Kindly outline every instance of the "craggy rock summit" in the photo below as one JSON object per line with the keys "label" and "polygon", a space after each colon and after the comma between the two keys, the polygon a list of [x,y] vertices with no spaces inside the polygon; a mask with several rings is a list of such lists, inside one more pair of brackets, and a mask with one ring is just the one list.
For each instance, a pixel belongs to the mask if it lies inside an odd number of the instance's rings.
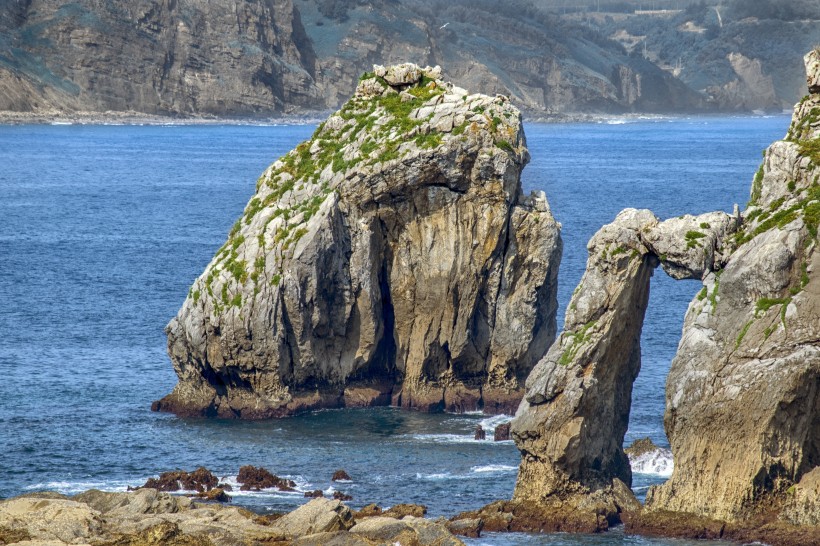
{"label": "craggy rock summit", "polygon": [[587,269],[569,304],[565,321],[565,329],[527,379],[527,393],[512,424],[512,435],[522,453],[522,460],[513,501],[551,507],[556,516],[567,520],[566,529],[597,530],[617,521],[619,512],[636,508],[637,502],[630,491],[631,473],[628,459],[622,447],[630,412],[632,384],[640,369],[640,333],[648,300],[650,278],[659,263],[674,278],[699,278],[724,264],[726,239],[736,230],[738,218],[721,212],[676,218],[661,222],[648,210],[626,209],[612,223],[604,227],[589,241]]}
{"label": "craggy rock summit", "polygon": [[[817,251],[820,199],[820,50],[806,56],[811,94],[798,105],[786,139],[770,146],[752,187],[750,204],[743,214],[714,213],[658,221],[649,211],[626,210],[590,240],[587,270],[569,304],[564,331],[527,378],[527,393],[512,424],[512,433],[523,458],[512,503],[555,508],[549,518],[565,517],[564,528],[600,529],[629,511],[627,531],[764,541],[775,544],[815,544],[820,534],[820,419],[820,286],[816,279],[820,256]],[[648,491],[646,509],[640,512],[629,490],[631,472],[622,446],[629,415],[631,388],[640,367],[640,334],[652,272],[659,263],[672,277],[701,279],[703,286],[688,308],[681,341],[667,381],[665,425],[676,465],[671,480]]]}
{"label": "craggy rock summit", "polygon": [[180,381],[171,394],[154,404],[154,409],[190,415],[267,419],[313,408],[389,404],[421,409],[508,411],[519,403],[525,377],[555,337],[556,275],[561,251],[559,228],[542,193],[523,196],[519,174],[529,159],[519,111],[502,96],[473,95],[440,79],[440,70],[408,64],[381,68],[363,76],[352,99],[317,129],[313,137],[269,167],[227,241],[192,287],[179,313],[167,326],[169,354]]}

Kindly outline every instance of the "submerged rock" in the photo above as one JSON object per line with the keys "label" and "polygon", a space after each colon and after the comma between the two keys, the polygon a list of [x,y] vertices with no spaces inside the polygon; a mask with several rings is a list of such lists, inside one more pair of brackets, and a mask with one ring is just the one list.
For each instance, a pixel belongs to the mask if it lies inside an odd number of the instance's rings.
{"label": "submerged rock", "polygon": [[194,284],[177,316],[167,326],[169,354],[180,381],[171,394],[154,404],[153,409],[182,414],[254,419],[283,416],[314,408],[387,404],[424,410],[483,410],[493,413],[513,410],[521,398],[524,379],[555,337],[556,275],[561,254],[560,226],[552,216],[543,192],[524,197],[519,174],[529,158],[518,110],[505,98],[471,94],[438,78],[438,71],[406,65],[364,75],[354,97],[317,129],[314,135],[265,171],[251,200],[221,249]]}

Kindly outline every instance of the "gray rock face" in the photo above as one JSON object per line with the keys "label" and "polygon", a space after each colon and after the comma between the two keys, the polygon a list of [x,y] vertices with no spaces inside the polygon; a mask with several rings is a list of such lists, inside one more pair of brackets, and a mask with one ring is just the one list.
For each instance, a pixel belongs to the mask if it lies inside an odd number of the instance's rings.
{"label": "gray rock face", "polygon": [[559,230],[543,194],[523,197],[519,176],[528,159],[519,113],[505,98],[474,95],[435,78],[438,70],[406,66],[377,69],[409,83],[393,86],[374,74],[364,76],[354,97],[317,129],[312,138],[272,165],[259,180],[258,187],[226,243],[193,286],[179,313],[167,326],[169,353],[180,381],[173,393],[156,404],[154,408],[186,414],[250,418],[280,416],[311,408],[388,404],[424,409],[510,411],[521,400],[523,380],[555,336],[556,280],[561,249]]}
{"label": "gray rock face", "polygon": [[92,0],[67,3],[53,0],[27,0],[14,3],[13,13],[0,20],[0,110],[31,111],[53,110],[134,111],[155,114],[269,115],[325,106],[315,80],[315,55],[291,0],[196,1],[186,0],[163,2],[140,0],[121,4]]}
{"label": "gray rock face", "polygon": [[587,267],[567,310],[564,331],[533,370],[526,383],[527,393],[512,423],[512,435],[523,455],[513,501],[523,502],[571,504],[581,510],[601,510],[610,515],[635,506],[635,501],[628,489],[631,482],[631,470],[622,446],[629,419],[632,385],[640,369],[640,334],[649,294],[650,279],[656,266],[660,264],[675,278],[699,278],[719,266],[725,240],[735,229],[736,219],[724,213],[711,213],[696,217],[686,216],[661,222],[648,210],[627,209],[619,214],[613,223],[603,227],[589,242]]}

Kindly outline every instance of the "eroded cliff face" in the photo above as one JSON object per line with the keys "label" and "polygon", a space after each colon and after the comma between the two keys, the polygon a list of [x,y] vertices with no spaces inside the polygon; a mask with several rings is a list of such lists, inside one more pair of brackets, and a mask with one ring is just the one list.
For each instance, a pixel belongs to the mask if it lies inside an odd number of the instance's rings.
{"label": "eroded cliff face", "polygon": [[238,2],[183,0],[143,0],[121,3],[85,0],[69,3],[46,0],[27,0],[14,3],[0,23],[0,110],[27,111],[134,111],[152,114],[189,115],[268,115],[324,106],[321,93],[314,81],[316,57],[292,0],[242,0]]}
{"label": "eroded cliff face", "polygon": [[512,424],[512,435],[523,455],[513,501],[556,507],[558,513],[569,512],[573,517],[584,518],[591,514],[605,514],[610,522],[617,520],[619,512],[635,508],[637,503],[630,490],[631,470],[622,446],[629,419],[632,385],[640,369],[640,335],[648,299],[651,275],[659,264],[674,278],[698,278],[722,264],[724,241],[735,229],[738,218],[720,212],[676,218],[661,222],[648,210],[627,209],[590,239],[586,271],[569,304],[563,332],[526,380],[527,392]]}
{"label": "eroded cliff face", "polygon": [[758,512],[786,507],[781,518],[792,523],[818,522],[816,467],[820,466],[820,286],[815,278],[820,265],[817,232],[820,215],[820,186],[818,180],[820,161],[820,98],[817,81],[820,76],[820,54],[815,51],[806,56],[810,94],[796,108],[787,137],[766,149],[764,161],[754,180],[749,207],[743,212],[743,228],[735,235],[736,248],[723,269],[706,276],[703,293],[690,304],[685,320],[682,338],[668,378],[665,425],[675,459],[675,472],[667,483],[651,490],[647,498],[647,508],[683,511],[727,521],[747,519]]}
{"label": "eroded cliff face", "polygon": [[527,393],[512,424],[512,435],[523,456],[512,504],[549,508],[543,518],[559,518],[567,528],[603,529],[625,511],[639,510],[627,487],[632,479],[622,444],[628,422],[632,384],[640,369],[640,333],[653,269],[659,262],[671,277],[701,279],[704,285],[687,310],[682,338],[667,381],[665,424],[676,466],[669,481],[648,491],[645,511],[628,522],[627,530],[718,537],[794,544],[815,532],[811,529],[791,542],[771,538],[785,525],[816,526],[820,519],[820,287],[815,279],[820,262],[817,251],[820,210],[820,50],[805,56],[810,93],[796,108],[787,138],[770,146],[753,183],[750,205],[742,214],[711,213],[659,221],[648,211],[626,210],[590,240],[588,267],[568,307],[565,329],[526,381]]}
{"label": "eroded cliff face", "polygon": [[471,94],[440,79],[440,70],[401,64],[364,75],[353,98],[319,127],[313,137],[275,163],[260,178],[257,189],[224,245],[194,285],[176,318],[167,326],[169,354],[180,381],[171,394],[155,404],[155,408],[188,415],[252,418],[280,416],[312,408],[392,404],[421,409],[510,411],[519,403],[525,377],[555,337],[556,279],[561,250],[560,227],[552,217],[543,192],[523,197],[519,174],[529,158],[518,110],[505,98]]}

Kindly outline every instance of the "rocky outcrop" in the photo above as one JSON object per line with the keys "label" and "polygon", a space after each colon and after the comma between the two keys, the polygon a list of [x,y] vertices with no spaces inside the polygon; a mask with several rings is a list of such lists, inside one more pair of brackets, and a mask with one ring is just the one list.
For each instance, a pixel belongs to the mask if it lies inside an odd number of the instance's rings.
{"label": "rocky outcrop", "polygon": [[527,393],[512,423],[512,435],[523,455],[513,501],[558,507],[561,511],[605,514],[610,522],[636,502],[630,491],[631,473],[628,459],[622,448],[629,417],[632,385],[640,369],[640,333],[648,300],[650,278],[659,263],[674,278],[699,278],[722,265],[725,241],[734,231],[738,219],[724,213],[710,213],[696,217],[686,216],[661,222],[648,210],[626,209],[612,223],[604,227],[589,241],[587,269],[569,304],[563,332],[527,379]]}
{"label": "rocky outcrop", "polygon": [[[703,293],[690,304],[684,323],[683,335],[667,381],[665,425],[675,460],[675,470],[669,482],[648,492],[647,508],[680,511],[735,522],[784,504],[783,519],[795,523],[816,521],[809,499],[817,493],[813,470],[820,464],[820,287],[815,278],[820,264],[817,235],[820,218],[820,186],[817,181],[820,158],[820,95],[813,93],[797,106],[787,138],[771,145],[754,180],[749,207],[743,213],[743,228],[735,236],[737,247],[723,269],[707,276]],[[809,86],[820,76],[817,50],[806,56]]]}
{"label": "rocky outcrop", "polygon": [[[820,289],[814,279],[820,260],[817,250],[820,215],[820,186],[816,171],[820,162],[820,94],[811,94],[798,105],[786,140],[772,144],[753,183],[749,207],[741,214],[713,213],[659,221],[648,211],[626,210],[591,238],[586,271],[571,300],[562,333],[528,378],[526,395],[512,424],[512,434],[523,456],[512,504],[500,507],[514,519],[516,507],[545,509],[548,526],[570,529],[593,523],[590,514],[605,515],[610,522],[631,511],[626,527],[633,532],[665,533],[704,538],[719,537],[796,545],[817,534],[820,449]],[[645,509],[639,515],[630,492],[631,471],[622,446],[629,415],[632,384],[640,369],[640,334],[652,272],[659,263],[671,277],[702,279],[703,287],[688,308],[680,344],[667,381],[665,425],[675,462],[672,479],[649,490]],[[813,51],[806,58],[810,84],[817,79],[820,53]]]}
{"label": "rocky outcrop", "polygon": [[336,500],[315,499],[271,522],[241,508],[210,504],[198,504],[184,497],[177,497],[151,489],[142,489],[131,493],[109,493],[91,490],[71,498],[52,493],[26,495],[0,502],[0,543],[10,544],[29,539],[27,543],[55,546],[95,544],[105,546],[232,546],[238,544],[256,544],[362,546],[397,543],[424,546],[463,546],[462,542],[449,533],[444,522],[427,520],[412,516],[396,519],[386,513],[377,517],[354,516],[348,507]]}
{"label": "rocky outcrop", "polygon": [[475,95],[441,80],[439,70],[407,66],[379,68],[363,77],[353,98],[317,129],[313,137],[275,163],[260,178],[257,190],[223,246],[194,285],[177,316],[167,325],[168,351],[180,381],[171,394],[153,405],[155,409],[191,415],[250,418],[276,417],[314,408],[387,404],[420,409],[511,411],[522,397],[524,379],[555,336],[556,280],[561,248],[559,226],[551,215],[544,193],[523,196],[519,173],[529,159],[519,113],[506,98]]}

